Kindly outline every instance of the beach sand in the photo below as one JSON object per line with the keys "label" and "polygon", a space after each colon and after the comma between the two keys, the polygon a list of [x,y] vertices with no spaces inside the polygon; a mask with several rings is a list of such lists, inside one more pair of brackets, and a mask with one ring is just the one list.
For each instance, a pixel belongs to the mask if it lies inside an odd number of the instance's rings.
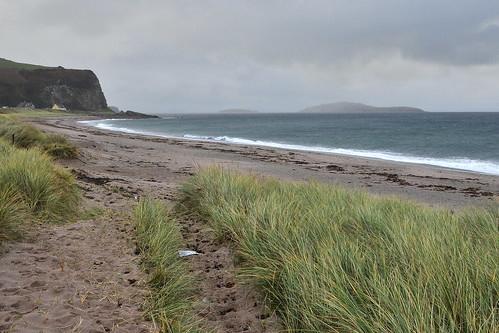
{"label": "beach sand", "polygon": [[184,139],[169,139],[101,130],[70,120],[44,120],[36,124],[43,129],[66,135],[80,147],[83,154],[82,159],[70,164],[71,168],[88,170],[90,173],[112,178],[122,178],[124,182],[132,183],[145,192],[158,188],[165,189],[173,189],[199,168],[217,164],[225,167],[286,180],[301,181],[313,180],[320,182],[336,184],[349,188],[360,188],[376,194],[400,196],[430,205],[457,208],[465,206],[485,206],[497,202],[499,195],[499,177],[426,165],[402,163],[343,155],[311,153],[270,148],[188,140]]}
{"label": "beach sand", "polygon": [[[331,155],[207,142],[159,138],[100,130],[78,123],[76,118],[31,120],[35,125],[44,130],[66,135],[81,151],[79,159],[60,162],[72,170],[82,188],[85,208],[100,207],[106,212],[88,220],[81,220],[74,224],[37,227],[25,241],[9,244],[0,258],[0,331],[25,332],[99,332],[142,332],[153,331],[152,324],[142,318],[141,307],[147,296],[146,277],[139,267],[140,258],[135,251],[134,234],[130,219],[130,212],[138,197],[146,194],[172,204],[182,183],[200,168],[217,165],[250,173],[294,181],[313,181],[335,184],[354,189],[364,189],[376,194],[397,196],[410,199],[426,205],[459,209],[463,207],[497,205],[499,196],[499,177],[423,165],[407,164],[349,156]],[[243,285],[236,278],[232,249],[226,244],[218,242],[207,227],[201,221],[182,220],[185,248],[199,251],[203,255],[188,257],[199,282],[196,311],[216,332],[276,332],[279,328],[278,320],[262,306],[260,297],[251,287]]]}

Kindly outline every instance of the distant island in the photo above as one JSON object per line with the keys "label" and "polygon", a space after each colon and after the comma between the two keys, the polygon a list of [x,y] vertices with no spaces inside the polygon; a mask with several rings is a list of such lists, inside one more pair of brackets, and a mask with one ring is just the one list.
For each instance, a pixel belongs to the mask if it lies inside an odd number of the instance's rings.
{"label": "distant island", "polygon": [[427,112],[419,108],[403,106],[379,107],[364,104],[360,103],[344,102],[337,102],[335,103],[323,104],[306,108],[298,112],[311,113],[377,113],[416,113]]}
{"label": "distant island", "polygon": [[220,110],[219,113],[232,114],[246,114],[251,113],[249,114],[257,113],[259,112],[255,110],[245,109],[234,108],[232,109],[228,109]]}

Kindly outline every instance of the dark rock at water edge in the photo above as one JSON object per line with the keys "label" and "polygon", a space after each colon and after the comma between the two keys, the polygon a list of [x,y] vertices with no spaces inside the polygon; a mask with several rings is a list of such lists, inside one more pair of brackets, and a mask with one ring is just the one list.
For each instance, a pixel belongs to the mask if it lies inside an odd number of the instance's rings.
{"label": "dark rock at water edge", "polygon": [[150,115],[137,112],[129,110],[125,111],[121,111],[118,113],[116,114],[120,117],[121,117],[129,119],[136,119],[155,118],[159,118],[158,116],[154,115]]}

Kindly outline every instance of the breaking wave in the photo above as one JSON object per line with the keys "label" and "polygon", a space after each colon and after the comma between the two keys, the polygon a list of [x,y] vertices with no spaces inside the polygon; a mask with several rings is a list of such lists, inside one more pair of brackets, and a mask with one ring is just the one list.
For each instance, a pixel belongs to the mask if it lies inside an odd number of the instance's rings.
{"label": "breaking wave", "polygon": [[388,151],[379,151],[337,148],[291,144],[241,138],[225,136],[207,136],[187,134],[181,136],[167,135],[160,133],[141,131],[115,125],[108,122],[107,121],[116,119],[102,120],[81,121],[79,122],[102,129],[134,134],[150,135],[167,138],[182,138],[191,140],[219,142],[233,144],[260,146],[310,152],[337,154],[379,159],[407,163],[432,165],[442,167],[483,173],[495,175],[499,175],[499,162],[469,159],[463,158],[438,158],[407,155]]}

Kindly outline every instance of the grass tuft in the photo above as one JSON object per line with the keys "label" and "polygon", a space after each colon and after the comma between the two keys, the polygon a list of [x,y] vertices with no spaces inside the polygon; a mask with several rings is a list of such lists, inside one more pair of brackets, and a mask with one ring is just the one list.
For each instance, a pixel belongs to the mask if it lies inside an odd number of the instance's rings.
{"label": "grass tuft", "polygon": [[134,214],[137,232],[137,243],[144,262],[144,267],[149,274],[149,282],[152,292],[146,311],[148,315],[160,328],[162,332],[198,332],[196,323],[191,314],[192,300],[190,296],[193,286],[193,281],[190,276],[188,267],[185,261],[178,257],[178,250],[182,248],[183,242],[179,226],[175,222],[170,216],[166,208],[160,201],[142,198],[135,209]]}
{"label": "grass tuft", "polygon": [[242,276],[260,287],[273,308],[277,311],[287,331],[292,332],[497,332],[499,295],[499,209],[465,211],[456,213],[443,209],[432,209],[404,200],[376,197],[367,193],[312,183],[302,184],[281,182],[236,173],[217,168],[202,171],[188,181],[183,188],[182,204],[209,222],[218,235],[233,242],[242,260]]}
{"label": "grass tuft", "polygon": [[69,159],[77,157],[78,151],[66,138],[60,135],[47,134],[30,125],[4,117],[0,117],[0,138],[2,138],[6,141],[19,148],[32,148],[37,147],[51,156],[58,159]]}
{"label": "grass tuft", "polygon": [[52,222],[62,222],[73,219],[77,210],[79,199],[79,192],[73,177],[69,172],[54,164],[51,158],[40,150],[35,148],[26,150],[14,148],[8,144],[0,143],[0,190],[5,191],[14,191],[30,213],[35,217],[41,220]]}
{"label": "grass tuft", "polygon": [[78,151],[76,147],[67,141],[67,139],[63,136],[55,134],[46,135],[41,145],[41,149],[49,155],[57,159],[75,159],[78,155]]}
{"label": "grass tuft", "polygon": [[20,237],[22,233],[22,224],[29,216],[28,210],[22,202],[19,194],[15,191],[8,187],[0,188],[0,243],[1,245],[4,241],[16,239]]}
{"label": "grass tuft", "polygon": [[0,119],[0,137],[2,137],[7,141],[17,147],[22,148],[29,148],[33,147],[44,140],[44,136],[42,132],[34,127],[20,122],[16,122],[11,120]]}

